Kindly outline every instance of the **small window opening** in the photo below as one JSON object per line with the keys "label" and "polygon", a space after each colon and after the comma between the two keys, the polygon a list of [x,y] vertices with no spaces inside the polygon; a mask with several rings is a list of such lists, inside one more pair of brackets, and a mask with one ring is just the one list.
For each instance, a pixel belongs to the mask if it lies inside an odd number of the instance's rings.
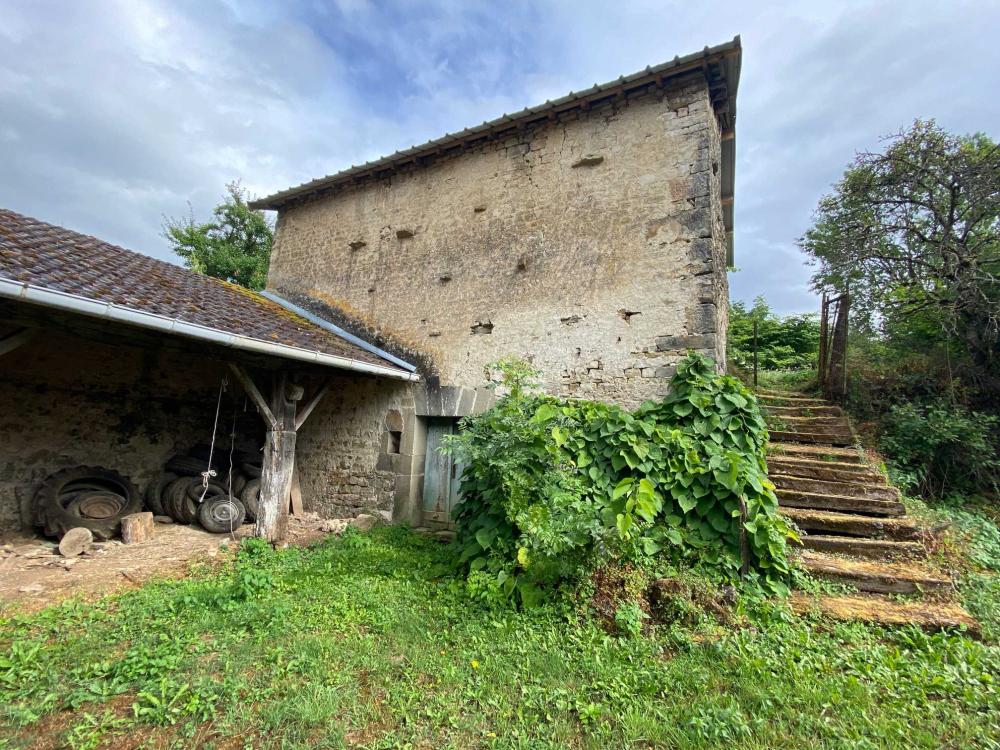
{"label": "small window opening", "polygon": [[391,454],[399,454],[401,449],[401,442],[402,432],[395,430],[388,430],[388,443],[387,452]]}

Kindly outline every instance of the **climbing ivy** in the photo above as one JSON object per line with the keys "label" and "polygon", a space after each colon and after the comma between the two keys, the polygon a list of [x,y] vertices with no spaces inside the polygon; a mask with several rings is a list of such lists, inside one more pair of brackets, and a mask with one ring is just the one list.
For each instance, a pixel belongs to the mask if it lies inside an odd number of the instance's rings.
{"label": "climbing ivy", "polygon": [[524,363],[510,358],[495,365],[507,394],[485,413],[463,419],[460,433],[448,439],[445,448],[464,465],[461,482],[462,502],[456,510],[458,564],[467,575],[470,590],[492,598],[516,598],[528,605],[611,558],[648,562],[662,559],[693,564],[715,571],[720,578],[735,579],[745,564],[750,577],[771,591],[782,590],[787,572],[786,541],[793,533],[780,515],[763,456],[768,433],[754,397],[736,378],[718,375],[709,359],[692,354],[679,364],[667,399],[645,403],[633,413],[602,402],[560,399],[537,392],[530,380],[538,374]]}

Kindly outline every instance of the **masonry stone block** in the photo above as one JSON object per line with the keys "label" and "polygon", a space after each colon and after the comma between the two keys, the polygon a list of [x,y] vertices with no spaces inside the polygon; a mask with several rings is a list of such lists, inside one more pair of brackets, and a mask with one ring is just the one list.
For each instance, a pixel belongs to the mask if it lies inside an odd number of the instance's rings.
{"label": "masonry stone block", "polygon": [[716,342],[716,338],[714,334],[701,334],[697,335],[669,336],[661,336],[656,339],[656,350],[661,352],[668,351],[685,351],[689,349],[699,349],[714,348]]}

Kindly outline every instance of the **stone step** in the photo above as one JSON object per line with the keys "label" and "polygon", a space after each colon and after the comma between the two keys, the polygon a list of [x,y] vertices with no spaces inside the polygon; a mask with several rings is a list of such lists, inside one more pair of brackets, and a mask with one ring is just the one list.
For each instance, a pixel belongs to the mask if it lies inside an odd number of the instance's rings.
{"label": "stone step", "polygon": [[779,441],[771,440],[768,450],[771,455],[777,455],[814,460],[821,460],[844,463],[863,464],[864,460],[858,449],[828,446],[816,446],[793,443],[783,443]]}
{"label": "stone step", "polygon": [[793,592],[788,601],[795,614],[804,615],[815,613],[845,622],[856,621],[885,626],[906,626],[913,625],[929,631],[937,631],[947,629],[964,629],[970,634],[977,637],[980,632],[980,624],[960,606],[953,604],[935,604],[923,602],[901,602],[877,595],[829,596],[814,597],[802,592]]}
{"label": "stone step", "polygon": [[769,478],[777,488],[805,492],[812,492],[830,495],[838,495],[894,501],[899,501],[900,497],[898,489],[889,485],[876,483],[852,482],[820,480],[784,474],[773,470],[769,469]]}
{"label": "stone step", "polygon": [[919,537],[920,527],[907,517],[899,518],[873,517],[850,513],[788,507],[779,507],[779,512],[806,532],[812,532],[878,539],[905,540],[913,540]]}
{"label": "stone step", "polygon": [[784,398],[801,398],[816,399],[820,397],[800,392],[774,389],[770,388],[757,388],[756,393],[760,396],[764,396]]}
{"label": "stone step", "polygon": [[775,492],[780,505],[795,508],[803,508],[860,514],[865,515],[898,517],[905,514],[905,509],[901,502],[881,500],[869,498],[859,498],[841,495],[833,495],[782,489],[778,488]]}
{"label": "stone step", "polygon": [[758,394],[758,401],[765,406],[771,405],[784,406],[815,407],[829,406],[830,403],[822,399],[807,397],[777,396],[777,395]]}
{"label": "stone step", "polygon": [[850,426],[846,417],[833,415],[819,416],[810,416],[779,414],[775,414],[768,409],[768,414],[772,421],[786,424],[790,429],[799,430],[805,430],[809,427],[838,428],[838,431],[850,431]]}
{"label": "stone step", "polygon": [[798,559],[803,568],[816,577],[852,586],[862,591],[878,593],[893,593],[904,594],[931,591],[948,591],[951,587],[951,581],[922,568],[910,564],[875,562],[847,559],[820,552],[804,551],[799,554]]}
{"label": "stone step", "polygon": [[767,412],[779,416],[801,416],[805,417],[814,416],[829,416],[834,417],[843,416],[844,413],[841,407],[832,405],[824,406],[815,406],[811,407],[793,406],[766,405],[762,408]]}
{"label": "stone step", "polygon": [[887,484],[885,476],[869,467],[860,464],[807,460],[778,455],[780,456],[769,456],[767,460],[768,469],[770,473],[834,482],[845,482],[849,483],[862,482],[870,484]]}
{"label": "stone step", "polygon": [[878,560],[909,559],[926,557],[926,551],[923,545],[919,542],[830,535],[821,535],[807,534],[801,538],[801,545],[806,549],[821,552],[836,553],[860,558]]}
{"label": "stone step", "polygon": [[770,439],[780,442],[794,442],[812,444],[839,446],[849,446],[855,444],[855,438],[850,434],[827,434],[811,432],[798,432],[778,430],[769,430]]}

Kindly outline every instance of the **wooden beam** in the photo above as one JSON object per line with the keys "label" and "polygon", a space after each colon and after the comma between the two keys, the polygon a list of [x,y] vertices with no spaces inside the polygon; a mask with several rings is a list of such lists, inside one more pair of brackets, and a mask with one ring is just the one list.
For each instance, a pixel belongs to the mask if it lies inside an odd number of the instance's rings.
{"label": "wooden beam", "polygon": [[0,356],[11,352],[28,342],[35,335],[35,329],[27,328],[22,328],[1,339],[0,340]]}
{"label": "wooden beam", "polygon": [[317,405],[318,405],[330,388],[331,381],[327,380],[310,400],[301,409],[295,420],[295,430],[297,431],[301,428]]}
{"label": "wooden beam", "polygon": [[229,367],[257,407],[259,412],[270,430],[274,430],[279,429],[279,424],[271,410],[248,374],[243,368],[234,363],[230,363]]}

